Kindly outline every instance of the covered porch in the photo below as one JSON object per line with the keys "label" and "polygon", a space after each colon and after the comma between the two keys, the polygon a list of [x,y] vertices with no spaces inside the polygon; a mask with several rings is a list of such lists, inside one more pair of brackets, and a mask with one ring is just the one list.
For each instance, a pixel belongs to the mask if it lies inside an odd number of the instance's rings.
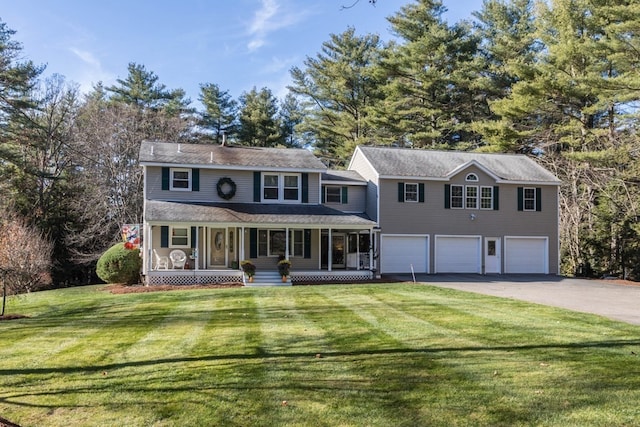
{"label": "covered porch", "polygon": [[[246,278],[240,268],[241,260],[250,260],[256,267],[256,276],[263,272],[277,272],[277,261],[282,258],[290,260],[292,265],[286,284],[309,283],[328,281],[365,281],[373,278],[376,268],[374,257],[375,222],[357,215],[348,214],[319,205],[303,206],[295,205],[225,204],[207,204],[149,201],[145,207],[147,220],[144,225],[143,273],[146,284],[195,284],[245,282]],[[184,263],[173,263],[172,252],[184,253]]]}

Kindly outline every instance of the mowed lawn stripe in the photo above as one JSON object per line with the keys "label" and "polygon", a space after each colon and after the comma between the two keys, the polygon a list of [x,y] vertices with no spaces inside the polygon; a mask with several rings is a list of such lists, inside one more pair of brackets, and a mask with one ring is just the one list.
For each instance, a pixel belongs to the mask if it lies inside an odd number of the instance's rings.
{"label": "mowed lawn stripe", "polygon": [[[616,377],[584,376],[583,372],[598,371],[597,367],[615,353],[621,363],[632,358],[633,350],[640,342],[628,339],[632,326],[603,321],[596,316],[585,315],[564,310],[455,291],[415,287],[408,289],[399,285],[388,292],[378,293],[372,289],[377,298],[437,325],[455,325],[458,332],[468,337],[469,342],[462,346],[451,345],[427,349],[439,363],[444,363],[453,374],[450,378],[462,377],[467,379],[465,387],[457,387],[454,381],[447,381],[445,401],[455,402],[467,408],[474,400],[485,402],[471,416],[479,422],[502,422],[533,419],[546,410],[550,415],[575,410],[581,412],[590,395],[567,392],[566,384],[576,383],[577,389],[586,390],[606,384],[614,390],[637,386],[640,381],[636,376],[620,375]],[[604,338],[601,342],[593,341],[593,327]],[[607,404],[614,403],[621,398],[614,393],[606,399]],[[571,322],[567,328],[565,320],[584,317],[584,322]],[[455,394],[455,390],[466,390],[461,394]],[[585,342],[580,340],[586,336],[591,338]],[[620,341],[616,340],[616,336],[627,338]],[[448,304],[441,304],[442,300],[449,300]],[[603,368],[602,372],[610,372],[609,368]]]}

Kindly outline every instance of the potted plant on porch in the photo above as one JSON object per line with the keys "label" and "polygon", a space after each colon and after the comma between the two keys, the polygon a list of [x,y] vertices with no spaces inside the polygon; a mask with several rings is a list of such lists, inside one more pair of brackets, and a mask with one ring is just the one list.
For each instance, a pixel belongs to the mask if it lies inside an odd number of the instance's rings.
{"label": "potted plant on porch", "polygon": [[283,257],[281,257],[277,265],[278,270],[283,282],[286,282],[287,278],[287,276],[289,276],[291,265],[291,261],[286,259]]}
{"label": "potted plant on porch", "polygon": [[253,278],[255,274],[256,268],[254,264],[249,260],[243,260],[240,264],[243,271],[249,279],[249,282],[253,282]]}

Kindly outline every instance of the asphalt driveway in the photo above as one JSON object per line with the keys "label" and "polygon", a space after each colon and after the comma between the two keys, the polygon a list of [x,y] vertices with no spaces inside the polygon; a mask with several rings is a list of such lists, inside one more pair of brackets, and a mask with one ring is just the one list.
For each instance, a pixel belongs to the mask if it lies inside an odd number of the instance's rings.
{"label": "asphalt driveway", "polygon": [[[438,286],[500,297],[509,298],[563,308],[576,311],[597,314],[608,318],[633,324],[640,325],[640,286],[618,284],[612,281],[602,280],[592,280],[543,275],[486,275],[464,274],[441,274],[431,275],[421,274],[416,276],[416,281]],[[413,280],[409,273],[408,275],[394,275],[389,278],[407,281]]]}

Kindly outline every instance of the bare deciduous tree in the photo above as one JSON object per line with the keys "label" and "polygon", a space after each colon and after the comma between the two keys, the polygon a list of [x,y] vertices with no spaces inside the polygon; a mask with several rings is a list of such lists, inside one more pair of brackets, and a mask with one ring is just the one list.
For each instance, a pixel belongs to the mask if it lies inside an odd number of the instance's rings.
{"label": "bare deciduous tree", "polygon": [[0,280],[2,287],[2,305],[0,316],[5,316],[6,296],[29,292],[49,284],[50,278],[51,259],[53,244],[35,226],[29,225],[22,219],[6,211],[0,215]]}

